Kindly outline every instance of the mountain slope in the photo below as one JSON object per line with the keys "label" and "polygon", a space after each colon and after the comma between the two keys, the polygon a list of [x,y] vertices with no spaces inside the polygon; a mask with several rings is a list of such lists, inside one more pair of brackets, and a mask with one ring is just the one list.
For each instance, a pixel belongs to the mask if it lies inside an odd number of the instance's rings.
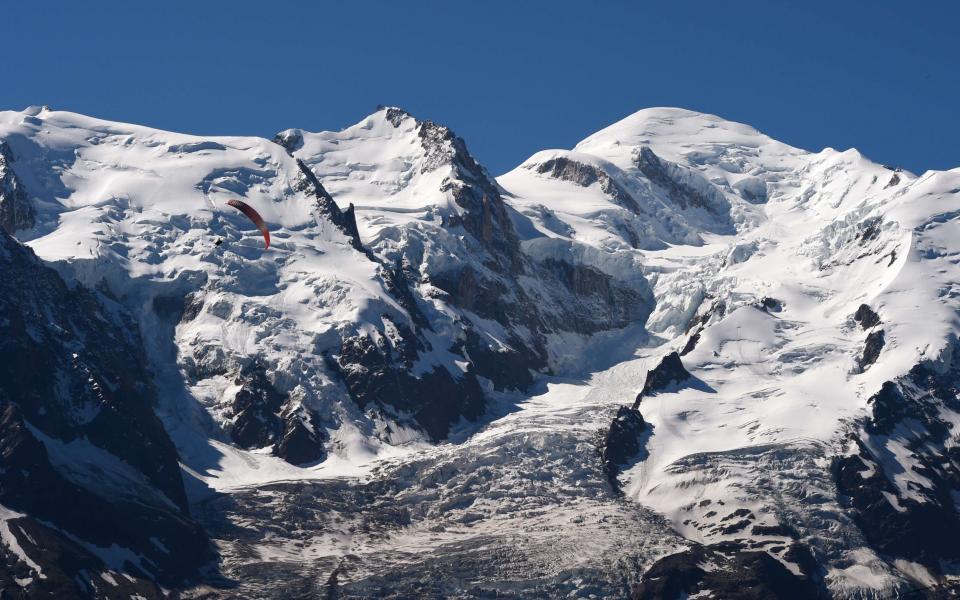
{"label": "mountain slope", "polygon": [[[906,416],[898,427],[889,422],[882,438],[870,434],[869,450],[845,450],[847,435],[863,445],[865,414],[885,409],[876,395],[908,372],[952,372],[958,308],[952,289],[958,275],[949,240],[957,227],[958,181],[953,173],[930,172],[919,178],[869,163],[854,151],[809,153],[785,147],[743,126],[675,109],[652,109],[638,113],[581,142],[575,149],[581,163],[604,164],[607,172],[670,188],[656,179],[666,176],[679,189],[727,199],[738,231],[736,236],[704,236],[706,244],[644,251],[646,272],[659,302],[646,326],[670,340],[666,346],[684,353],[683,363],[697,381],[640,398],[639,411],[653,430],[641,456],[622,478],[626,495],[666,515],[686,538],[700,543],[775,544],[781,550],[795,539],[810,544],[829,593],[842,595],[863,586],[885,594],[904,576],[906,589],[949,579],[954,568],[929,560],[932,552],[949,565],[950,552],[934,551],[948,541],[956,521],[956,505],[942,491],[955,485],[954,435],[948,433],[957,416],[947,384],[910,383],[893,404],[930,403],[924,397],[932,392],[943,404],[927,410],[930,432],[919,428]],[[529,179],[545,175],[527,165],[501,178],[501,184],[557,194],[558,204],[585,194],[576,180],[539,186]],[[602,246],[607,241],[589,232],[601,218],[583,225],[583,214],[555,213],[569,224],[568,236]],[[861,459],[877,465],[871,498],[854,473]],[[655,152],[675,162],[673,167],[652,173],[642,162],[655,160]],[[899,535],[918,539],[923,552],[893,542]],[[853,317],[866,309],[876,316],[862,328]],[[897,535],[888,531],[884,518],[899,518]],[[594,184],[592,193],[598,198],[605,190]],[[934,518],[941,530],[927,529]],[[687,593],[708,589],[692,585]]]}
{"label": "mountain slope", "polygon": [[157,398],[142,353],[138,330],[124,310],[113,301],[81,288],[69,289],[59,276],[6,233],[0,233],[0,255],[4,276],[0,284],[0,322],[4,331],[0,348],[0,427],[2,444],[0,478],[5,564],[0,574],[5,586],[30,595],[54,594],[64,597],[93,593],[138,593],[153,597],[162,593],[153,583],[177,585],[208,567],[214,556],[203,531],[191,520],[175,448],[153,411]]}
{"label": "mountain slope", "polygon": [[[499,179],[491,177],[449,128],[385,107],[341,132],[282,131],[273,142],[256,138],[199,138],[42,109],[0,113],[0,214],[3,224],[73,285],[80,282],[120,315],[111,327],[130,334],[120,349],[148,366],[124,377],[156,386],[156,412],[173,444],[159,456],[182,463],[186,497],[127,441],[105,451],[124,454],[146,479],[137,497],[167,497],[185,515],[186,499],[221,553],[220,568],[241,596],[483,595],[637,597],[688,594],[876,597],[955,585],[956,561],[950,540],[957,530],[958,460],[956,244],[960,170],[915,175],[876,165],[852,150],[809,152],[780,143],[744,125],[681,109],[645,109],[589,137],[572,149],[541,151]],[[225,205],[239,197],[262,213],[274,239],[268,251],[244,216]],[[7,442],[40,418],[19,408],[3,413]],[[56,438],[87,435],[83,422],[66,420]],[[7,509],[32,515],[33,500]],[[41,302],[43,292],[29,291],[22,302]],[[753,583],[737,587],[738,572]]]}

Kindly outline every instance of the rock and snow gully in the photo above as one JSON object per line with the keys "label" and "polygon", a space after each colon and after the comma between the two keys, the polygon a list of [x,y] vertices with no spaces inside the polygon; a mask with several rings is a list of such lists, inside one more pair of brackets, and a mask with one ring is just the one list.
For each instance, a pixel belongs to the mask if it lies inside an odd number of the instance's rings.
{"label": "rock and snow gully", "polygon": [[[386,107],[341,132],[283,131],[272,140],[246,137],[199,138],[43,108],[0,113],[0,257],[6,275],[0,300],[0,539],[0,586],[15,597],[360,597],[837,598],[949,597],[960,579],[960,349],[958,343],[960,169],[916,175],[874,164],[854,150],[806,152],[719,117],[670,108],[644,109],[566,149],[539,152],[510,172],[493,178],[448,128]],[[254,205],[271,227],[268,251],[243,216],[223,208],[230,197]]]}

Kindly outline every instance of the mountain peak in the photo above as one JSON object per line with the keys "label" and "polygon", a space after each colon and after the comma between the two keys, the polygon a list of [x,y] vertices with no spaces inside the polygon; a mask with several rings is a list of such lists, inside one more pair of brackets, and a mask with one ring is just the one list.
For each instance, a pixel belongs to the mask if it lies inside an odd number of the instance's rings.
{"label": "mountain peak", "polygon": [[743,148],[755,151],[761,148],[780,154],[795,154],[804,152],[774,140],[750,126],[713,115],[679,108],[657,107],[640,110],[594,133],[577,144],[574,149],[581,152],[596,154],[614,162],[622,162],[625,152],[643,145],[652,146],[656,153],[670,160],[677,160],[689,155],[706,158],[734,148]]}

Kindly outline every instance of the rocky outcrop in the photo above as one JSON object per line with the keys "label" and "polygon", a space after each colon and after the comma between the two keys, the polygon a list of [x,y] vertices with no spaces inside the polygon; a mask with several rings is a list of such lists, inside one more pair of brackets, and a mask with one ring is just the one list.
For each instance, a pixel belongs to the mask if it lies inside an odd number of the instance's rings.
{"label": "rocky outcrop", "polygon": [[[924,362],[914,367],[908,375],[897,381],[888,381],[868,402],[870,413],[861,433],[853,434],[854,452],[834,459],[833,472],[841,502],[853,513],[856,522],[872,547],[883,556],[909,560],[923,565],[934,574],[939,574],[945,561],[960,560],[960,549],[954,541],[960,537],[960,517],[955,500],[960,491],[960,451],[949,415],[960,413],[960,359],[955,352],[947,370]],[[885,458],[895,452],[909,454],[904,460],[914,475],[902,479],[900,465]]]}
{"label": "rocky outcrop", "polygon": [[870,306],[862,303],[852,318],[860,325],[862,329],[866,330],[880,324],[880,319],[876,312],[873,311]]}
{"label": "rocky outcrop", "polygon": [[864,370],[876,362],[885,344],[885,338],[883,330],[877,330],[870,333],[866,338],[861,356],[858,360],[858,364],[861,370]]}
{"label": "rocky outcrop", "polygon": [[541,174],[546,174],[552,177],[566,181],[570,181],[582,187],[588,187],[599,182],[602,191],[610,197],[614,202],[636,214],[641,214],[642,212],[637,202],[623,186],[618,183],[605,171],[598,167],[562,157],[557,157],[545,161],[536,165],[536,171]]}
{"label": "rocky outcrop", "polygon": [[769,313],[778,313],[782,311],[784,307],[784,305],[782,301],[778,299],[770,297],[763,297],[757,309],[759,309]]}
{"label": "rocky outcrop", "polygon": [[311,195],[315,198],[314,208],[317,214],[333,223],[350,241],[351,245],[360,252],[367,252],[362,244],[357,226],[354,209],[352,204],[345,210],[341,210],[314,174],[301,160],[297,159],[296,161],[299,171],[294,188]]}
{"label": "rocky outcrop", "polygon": [[19,230],[33,227],[35,220],[35,213],[24,189],[13,170],[12,165],[14,161],[12,152],[8,144],[0,139],[0,230],[11,235]]}
{"label": "rocky outcrop", "polygon": [[680,357],[687,355],[695,349],[700,340],[701,335],[708,324],[713,320],[722,318],[726,312],[726,303],[721,300],[709,304],[707,309],[697,314],[690,322],[687,328],[687,332],[693,331],[679,354]]}
{"label": "rocky outcrop", "polygon": [[301,148],[302,148],[304,142],[302,133],[297,130],[286,130],[288,131],[281,132],[274,136],[273,141],[287,150],[291,155]]}
{"label": "rocky outcrop", "polygon": [[686,355],[693,351],[696,347],[699,342],[701,335],[701,331],[698,330],[689,337],[685,343],[683,348],[679,354],[681,357]]}
{"label": "rocky outcrop", "polygon": [[287,410],[283,418],[283,433],[274,448],[274,454],[292,464],[301,465],[306,465],[323,461],[327,455],[323,445],[327,440],[316,415],[303,407],[298,407]]}
{"label": "rocky outcrop", "polygon": [[[631,600],[655,600],[698,596],[736,600],[756,600],[766,598],[808,600],[829,597],[819,580],[815,565],[803,559],[809,557],[809,551],[804,547],[782,553],[780,561],[767,552],[746,549],[738,544],[727,542],[707,546],[697,545],[659,560],[644,573],[639,584],[631,590]],[[794,564],[797,574],[783,564],[781,560]]]}
{"label": "rocky outcrop", "polygon": [[897,185],[901,182],[901,179],[898,172],[895,172],[887,183],[884,187],[884,189],[889,189],[887,188],[893,187]]}
{"label": "rocky outcrop", "polygon": [[[136,325],[123,309],[108,298],[79,287],[73,289],[12,238],[0,232],[0,263],[4,274],[0,286],[0,505],[22,514],[28,528],[44,530],[37,534],[50,545],[27,543],[27,556],[55,581],[84,597],[84,565],[97,565],[98,571],[113,569],[141,581],[175,587],[197,574],[214,556],[201,530],[190,518],[176,450],[152,409],[157,400]],[[47,589],[41,577],[33,577],[31,590]],[[77,559],[64,562],[51,556],[60,551]],[[96,549],[124,548],[119,554]]]}
{"label": "rocky outcrop", "polygon": [[617,414],[606,433],[601,446],[601,456],[604,471],[611,485],[615,491],[620,491],[620,485],[618,479],[621,467],[640,455],[642,448],[641,434],[648,428],[639,410],[623,406],[618,409]]}
{"label": "rocky outcrop", "polygon": [[690,373],[685,369],[677,352],[672,352],[664,357],[656,367],[648,371],[643,389],[637,396],[633,407],[637,408],[644,397],[666,390],[671,387],[688,381],[691,377]]}
{"label": "rocky outcrop", "polygon": [[327,438],[318,425],[318,419],[304,406],[291,406],[289,396],[280,392],[268,379],[265,366],[261,360],[256,359],[242,368],[234,383],[240,386],[231,404],[232,418],[229,432],[235,444],[245,449],[258,449],[270,447],[272,453],[293,464],[303,464],[321,461],[326,455],[323,445]]}
{"label": "rocky outcrop", "polygon": [[445,439],[452,424],[462,418],[474,420],[482,414],[485,406],[483,393],[474,373],[469,370],[456,377],[440,366],[418,376],[413,373],[419,350],[426,349],[409,328],[398,328],[398,335],[394,337],[387,335],[360,335],[344,339],[339,355],[330,358],[331,366],[339,372],[352,398],[362,409],[377,408],[402,423],[406,421],[427,433],[434,442]]}
{"label": "rocky outcrop", "polygon": [[665,160],[656,155],[649,146],[643,146],[635,155],[635,165],[650,181],[664,190],[671,201],[683,210],[702,209],[713,215],[715,224],[719,227],[718,232],[730,230],[732,226],[729,215],[730,204],[720,191],[698,173],[674,163]]}

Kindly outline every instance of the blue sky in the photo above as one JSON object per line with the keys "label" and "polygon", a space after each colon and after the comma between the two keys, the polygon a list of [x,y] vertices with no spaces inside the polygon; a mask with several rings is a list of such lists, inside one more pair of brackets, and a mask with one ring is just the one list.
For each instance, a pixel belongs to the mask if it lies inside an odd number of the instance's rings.
{"label": "blue sky", "polygon": [[339,129],[359,120],[382,103],[402,106],[416,115],[450,125],[494,174],[508,170],[539,149],[568,148],[587,135],[636,110],[651,106],[680,106],[746,122],[783,141],[808,149],[856,147],[876,161],[917,171],[960,167],[960,2],[817,1],[669,2],[466,1],[374,2],[236,1],[228,2],[14,2],[1,7],[4,29],[0,74],[0,109],[20,109],[32,103],[190,133],[270,136],[284,128]]}

